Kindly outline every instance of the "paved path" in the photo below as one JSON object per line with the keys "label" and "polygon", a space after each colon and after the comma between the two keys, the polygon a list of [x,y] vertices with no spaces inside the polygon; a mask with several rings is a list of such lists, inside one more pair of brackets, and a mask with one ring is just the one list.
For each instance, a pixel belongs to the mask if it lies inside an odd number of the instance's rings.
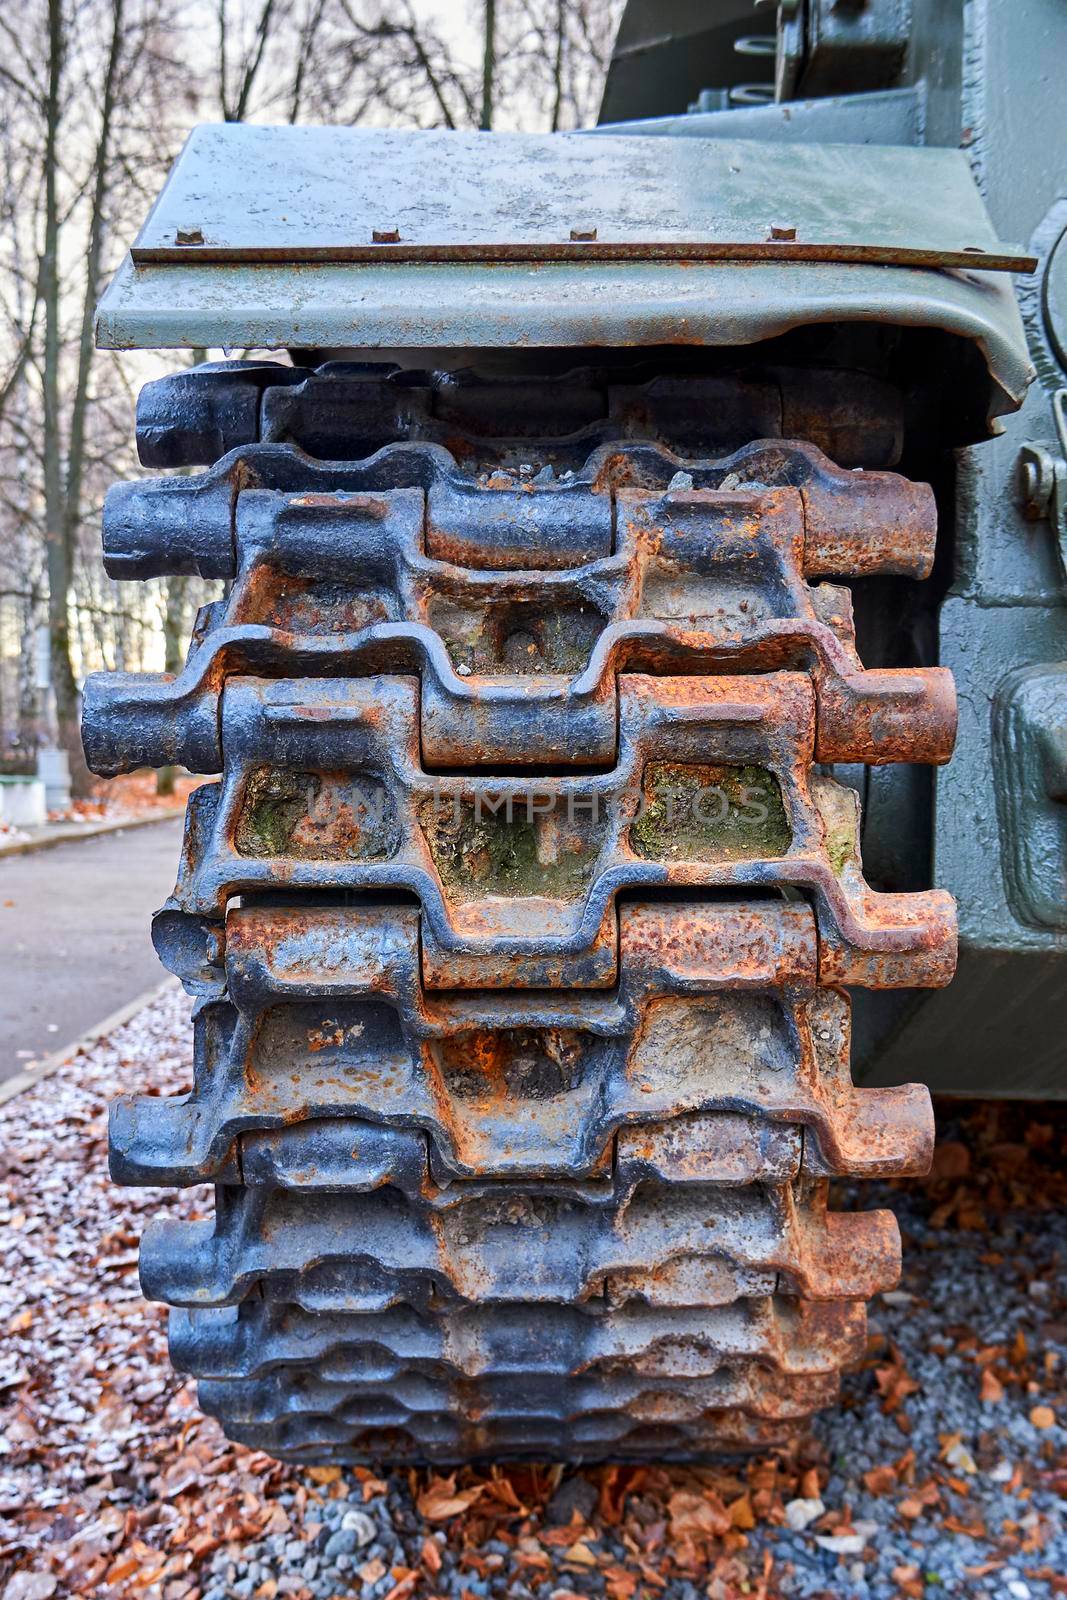
{"label": "paved path", "polygon": [[58,1050],[165,977],[150,942],[150,916],[174,886],[182,824],[176,819],[63,844],[36,854],[0,860],[0,1082],[26,1067],[27,1062]]}
{"label": "paved path", "polygon": [[15,856],[35,853],[71,840],[80,841],[102,834],[144,826],[150,826],[159,820],[175,815],[181,815],[184,807],[160,808],[154,813],[140,814],[125,824],[109,818],[100,821],[68,823],[49,823],[42,826],[18,830],[18,837],[12,838],[5,834],[0,841],[0,862]]}

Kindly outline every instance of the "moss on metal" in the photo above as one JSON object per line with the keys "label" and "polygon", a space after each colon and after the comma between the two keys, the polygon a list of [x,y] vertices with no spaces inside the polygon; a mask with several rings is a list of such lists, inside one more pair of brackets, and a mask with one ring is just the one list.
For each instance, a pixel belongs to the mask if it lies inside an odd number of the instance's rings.
{"label": "moss on metal", "polygon": [[630,827],[630,845],[636,854],[648,859],[705,861],[778,858],[787,853],[792,837],[777,778],[760,766],[694,765],[651,762],[644,771],[641,814]]}
{"label": "moss on metal", "polygon": [[434,796],[420,803],[418,817],[446,891],[453,899],[468,900],[487,894],[519,898],[536,896],[565,900],[579,899],[589,885],[601,843],[601,829],[585,818],[569,820],[561,807],[540,814],[523,792],[493,811],[490,803],[466,797],[444,801]]}
{"label": "moss on metal", "polygon": [[382,860],[394,855],[399,843],[399,832],[392,804],[380,782],[374,778],[337,773],[296,772],[261,766],[251,773],[234,832],[234,847],[241,856],[314,860]]}

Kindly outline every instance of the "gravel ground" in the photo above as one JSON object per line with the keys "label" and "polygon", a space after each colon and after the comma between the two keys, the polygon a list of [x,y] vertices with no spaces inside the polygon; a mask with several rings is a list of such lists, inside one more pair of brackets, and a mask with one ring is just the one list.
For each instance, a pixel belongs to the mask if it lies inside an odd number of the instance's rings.
{"label": "gravel ground", "polygon": [[53,1595],[160,1596],[164,1600],[398,1600],[604,1597],[608,1600],[805,1597],[998,1596],[1017,1600],[1067,1594],[1067,1398],[1064,1380],[1067,1303],[1063,1157],[1067,1107],[941,1107],[944,1138],[930,1183],[863,1186],[841,1202],[896,1209],[906,1240],[902,1289],[875,1302],[867,1362],[846,1380],[844,1402],[791,1451],[740,1465],[678,1470],[608,1466],[577,1473],[553,1466],[458,1473],[294,1470],[228,1444],[166,1362],[163,1312],[139,1298],[135,1245],[146,1220],[163,1203],[180,1215],[204,1214],[209,1195],[117,1190],[106,1179],[106,1099],[126,1087],[178,1092],[188,1078],[188,1002],[174,989],[64,1072],[0,1107],[0,1585],[3,1600],[44,1600]]}

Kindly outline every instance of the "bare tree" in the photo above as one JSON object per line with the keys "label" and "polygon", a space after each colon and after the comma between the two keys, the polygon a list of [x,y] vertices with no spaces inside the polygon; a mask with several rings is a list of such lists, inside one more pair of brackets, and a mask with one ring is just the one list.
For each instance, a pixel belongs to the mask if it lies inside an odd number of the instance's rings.
{"label": "bare tree", "polygon": [[[39,622],[48,621],[59,730],[78,789],[87,783],[77,731],[77,684],[85,669],[141,659],[173,670],[202,589],[200,582],[126,586],[109,581],[99,566],[99,512],[108,483],[133,473],[131,409],[138,384],[175,363],[143,355],[97,358],[91,337],[94,303],[192,123],[203,120],[310,120],[464,128],[486,126],[565,128],[590,120],[622,0],[470,0],[472,27],[439,21],[422,0],[23,0],[17,12],[0,9],[0,590],[9,597],[0,650],[26,649]],[[32,741],[39,720],[30,668],[0,682],[9,727],[17,714],[19,738]]]}
{"label": "bare tree", "polygon": [[110,177],[116,91],[124,33],[124,0],[111,0],[111,16],[99,120],[89,182],[91,197],[84,279],[66,435],[65,439],[61,402],[62,378],[60,243],[62,222],[58,181],[58,156],[68,42],[63,0],[48,0],[48,82],[45,109],[44,183],[44,237],[40,271],[40,297],[45,317],[41,381],[43,404],[44,503],[49,599],[48,609],[52,682],[55,695],[58,737],[69,758],[75,793],[86,793],[89,783],[79,735],[78,694],[70,641],[70,598],[74,541],[82,522],[85,463],[85,423],[93,349],[92,320],[100,285],[107,191]]}
{"label": "bare tree", "polygon": [[[84,585],[86,546],[97,541],[99,504],[106,478],[129,457],[128,416],[119,417],[114,392],[122,386],[120,364],[100,369],[94,358],[92,326],[96,299],[111,265],[112,233],[126,234],[126,216],[142,208],[148,187],[155,187],[167,140],[164,131],[169,0],[37,0],[24,10],[17,30],[0,14],[6,65],[0,71],[0,149],[2,156],[0,272],[0,584],[18,582],[22,641],[32,639],[37,622],[47,620],[58,735],[67,751],[77,792],[88,786],[78,731],[78,679],[85,664],[99,653],[101,625],[115,598]],[[31,738],[31,674],[23,672],[19,736]]]}
{"label": "bare tree", "polygon": [[251,40],[241,52],[236,73],[236,82],[232,85],[229,58],[232,25],[225,0],[218,0],[219,74],[219,99],[224,122],[243,121],[247,116],[256,80],[261,68],[277,10],[276,0],[263,0],[255,23]]}
{"label": "bare tree", "polygon": [[497,103],[507,110],[508,125],[545,128],[554,131],[582,126],[594,121],[622,7],[621,0],[500,0],[497,57],[498,66]]}
{"label": "bare tree", "polygon": [[347,64],[355,114],[350,120],[452,128],[475,126],[479,115],[473,72],[463,64],[442,32],[417,16],[412,0],[374,6],[342,0],[343,21],[337,35],[341,52]]}

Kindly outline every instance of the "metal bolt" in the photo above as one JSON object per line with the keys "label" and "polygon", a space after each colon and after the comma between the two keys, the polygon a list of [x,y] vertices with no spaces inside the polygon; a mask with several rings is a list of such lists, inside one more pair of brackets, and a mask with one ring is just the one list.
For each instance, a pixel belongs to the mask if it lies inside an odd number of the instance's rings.
{"label": "metal bolt", "polygon": [[395,243],[400,242],[400,231],[396,227],[387,229],[374,229],[372,233],[372,242],[377,243]]}
{"label": "metal bolt", "polygon": [[177,227],[175,235],[177,245],[200,245],[204,243],[202,229],[195,227]]}
{"label": "metal bolt", "polygon": [[769,236],[771,240],[791,241],[796,239],[797,235],[797,230],[795,226],[782,226],[772,225],[769,232]]}
{"label": "metal bolt", "polygon": [[595,227],[591,229],[584,229],[572,228],[570,231],[570,237],[571,241],[582,242],[589,242],[596,241],[597,237],[597,230]]}
{"label": "metal bolt", "polygon": [[1042,520],[1049,512],[1055,480],[1054,467],[1050,454],[1043,448],[1028,444],[1021,449],[1018,465],[1018,481],[1024,514],[1030,520]]}

